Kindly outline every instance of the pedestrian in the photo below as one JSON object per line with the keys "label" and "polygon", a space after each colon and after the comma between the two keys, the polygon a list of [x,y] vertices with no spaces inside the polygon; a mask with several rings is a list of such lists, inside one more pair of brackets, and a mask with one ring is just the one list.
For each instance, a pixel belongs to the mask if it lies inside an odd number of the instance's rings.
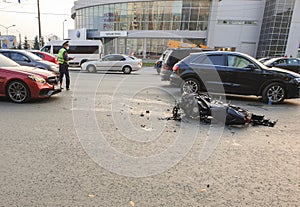
{"label": "pedestrian", "polygon": [[66,90],[70,90],[70,83],[69,68],[68,70],[69,64],[69,60],[73,60],[74,59],[73,57],[69,57],[67,51],[69,48],[69,41],[64,41],[61,49],[60,49],[58,54],[59,70],[60,75],[59,76],[60,84],[60,88],[63,89],[62,85],[63,81],[63,78],[65,75],[66,79]]}

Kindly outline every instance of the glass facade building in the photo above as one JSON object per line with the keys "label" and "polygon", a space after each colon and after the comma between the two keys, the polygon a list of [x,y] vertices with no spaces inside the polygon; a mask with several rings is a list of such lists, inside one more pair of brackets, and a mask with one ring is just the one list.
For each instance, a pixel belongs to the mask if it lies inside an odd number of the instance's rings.
{"label": "glass facade building", "polygon": [[210,9],[210,0],[188,0],[181,1],[173,0],[174,1],[167,0],[165,1],[142,1],[98,5],[80,9],[77,10],[74,17],[75,21],[75,27],[78,28],[97,29],[100,31],[117,31],[122,30],[126,31],[131,30],[192,30],[207,30],[208,20]]}
{"label": "glass facade building", "polygon": [[[72,17],[75,21],[75,29],[85,28],[91,31],[118,31],[199,31],[207,31],[211,4],[211,0],[167,0],[165,1],[108,1],[84,7],[79,7],[73,12]],[[126,37],[118,37],[117,43],[113,38],[97,36],[104,42],[106,53],[111,53],[115,52],[122,53],[128,53],[133,52],[137,55],[142,55],[146,50],[145,56],[159,56],[167,47],[167,43],[169,39],[177,39],[173,37],[169,38],[166,34],[165,38],[152,36],[150,35],[145,38],[135,37],[133,35]],[[201,44],[205,41],[203,37],[195,35],[195,38],[189,38],[185,39],[178,35],[177,40],[182,41],[186,41]],[[76,1],[80,3],[84,1]],[[93,38],[97,38],[95,35]]]}
{"label": "glass facade building", "polygon": [[264,57],[272,57],[288,55],[289,54],[285,54],[289,34],[290,30],[292,16],[295,3],[295,0],[266,0],[266,4],[263,19],[258,47],[257,54],[257,58]]}
{"label": "glass facade building", "polygon": [[[104,46],[103,54],[119,53],[130,54],[144,58],[156,58],[162,54],[168,47],[168,41],[172,40],[200,45],[206,45],[211,48],[218,50],[232,50],[246,53],[258,58],[262,57],[271,56],[296,55],[299,46],[300,18],[300,9],[299,0],[238,0],[234,1],[208,0],[96,0],[76,0],[71,15],[74,20],[75,28],[71,34],[77,34],[76,32],[84,33],[85,39],[97,39],[101,40]],[[84,39],[82,36],[78,37],[73,35],[69,35],[69,39]]]}

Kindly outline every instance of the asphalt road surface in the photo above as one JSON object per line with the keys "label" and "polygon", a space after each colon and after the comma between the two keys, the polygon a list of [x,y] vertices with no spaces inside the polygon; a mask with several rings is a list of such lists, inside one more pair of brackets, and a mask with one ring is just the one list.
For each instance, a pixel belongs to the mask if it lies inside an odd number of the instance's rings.
{"label": "asphalt road surface", "polygon": [[46,100],[38,100],[23,104],[14,104],[4,99],[0,100],[1,117],[0,122],[1,135],[0,154],[0,206],[37,206],[50,207],[65,206],[142,207],[173,206],[299,206],[300,194],[300,130],[299,126],[300,114],[300,99],[288,100],[280,105],[267,105],[262,103],[255,97],[227,96],[227,101],[243,107],[254,113],[263,114],[268,118],[279,121],[274,128],[261,126],[235,127],[226,127],[219,125],[205,125],[189,119],[180,122],[161,119],[170,116],[176,99],[180,94],[178,89],[170,86],[165,82],[161,82],[159,77],[152,68],[145,68],[128,76],[120,73],[102,73],[92,74],[76,71],[71,71],[71,91],[65,91]]}

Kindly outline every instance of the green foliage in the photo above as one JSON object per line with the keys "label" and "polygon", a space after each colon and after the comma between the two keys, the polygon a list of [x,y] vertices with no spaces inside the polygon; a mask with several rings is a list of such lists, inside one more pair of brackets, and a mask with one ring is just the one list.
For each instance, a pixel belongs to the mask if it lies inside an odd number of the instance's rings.
{"label": "green foliage", "polygon": [[24,39],[23,47],[25,50],[30,48],[29,47],[28,41],[26,35]]}
{"label": "green foliage", "polygon": [[17,50],[18,49],[22,49],[22,45],[20,41],[18,44]]}
{"label": "green foliage", "polygon": [[40,46],[43,47],[45,44],[44,39],[45,38],[41,37],[41,42]]}
{"label": "green foliage", "polygon": [[156,62],[143,62],[143,67],[154,67],[155,63]]}
{"label": "green foliage", "polygon": [[34,43],[34,49],[39,50],[40,48],[38,38],[38,36],[35,36]]}

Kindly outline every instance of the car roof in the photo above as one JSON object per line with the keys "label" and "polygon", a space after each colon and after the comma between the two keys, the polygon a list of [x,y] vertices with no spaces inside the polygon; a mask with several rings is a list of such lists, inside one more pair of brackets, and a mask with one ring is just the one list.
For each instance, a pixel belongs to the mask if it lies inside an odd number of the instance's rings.
{"label": "car roof", "polygon": [[103,57],[108,56],[118,55],[121,56],[125,56],[130,57],[128,55],[122,54],[108,54]]}
{"label": "car roof", "polygon": [[[203,54],[207,54],[205,55],[212,54],[218,54],[231,55],[235,55],[250,56],[244,53],[239,52],[225,51],[204,51],[202,52],[200,53]],[[191,53],[194,54],[200,54],[198,53]]]}
{"label": "car roof", "polygon": [[24,52],[27,50],[15,49],[0,49],[0,51],[15,51],[20,52]]}
{"label": "car roof", "polygon": [[286,60],[295,59],[300,60],[299,58],[287,57],[275,57],[277,58],[273,58],[264,62],[264,64],[266,64],[267,65],[272,63],[278,60]]}
{"label": "car roof", "polygon": [[27,54],[30,53],[30,52],[26,50],[16,49],[0,49],[0,52],[6,52],[4,51],[9,52],[18,52],[23,54]]}

